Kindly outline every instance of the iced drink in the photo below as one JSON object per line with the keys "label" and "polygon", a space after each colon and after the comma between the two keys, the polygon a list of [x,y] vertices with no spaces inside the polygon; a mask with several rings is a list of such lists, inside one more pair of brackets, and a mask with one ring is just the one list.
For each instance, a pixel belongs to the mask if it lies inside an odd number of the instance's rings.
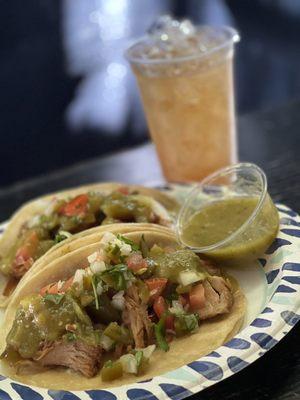
{"label": "iced drink", "polygon": [[236,146],[234,101],[232,64],[234,43],[238,37],[237,33],[230,28],[222,27],[216,28],[205,26],[196,28],[188,21],[179,22],[163,16],[154,26],[149,34],[133,45],[126,53],[137,78],[150,131],[159,156],[165,177],[171,181],[198,181],[214,171],[237,161]]}

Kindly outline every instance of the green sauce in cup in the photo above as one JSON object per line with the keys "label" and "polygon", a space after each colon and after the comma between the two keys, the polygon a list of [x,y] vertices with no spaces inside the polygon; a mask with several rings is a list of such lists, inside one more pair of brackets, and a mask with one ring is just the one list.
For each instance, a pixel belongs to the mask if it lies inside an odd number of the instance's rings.
{"label": "green sauce in cup", "polygon": [[279,225],[279,218],[277,210],[267,192],[267,184],[265,174],[256,165],[243,163],[235,166],[223,169],[210,176],[193,190],[187,199],[179,215],[177,223],[177,234],[182,244],[196,252],[200,253],[222,265],[243,265],[261,256],[271,244],[276,237]]}

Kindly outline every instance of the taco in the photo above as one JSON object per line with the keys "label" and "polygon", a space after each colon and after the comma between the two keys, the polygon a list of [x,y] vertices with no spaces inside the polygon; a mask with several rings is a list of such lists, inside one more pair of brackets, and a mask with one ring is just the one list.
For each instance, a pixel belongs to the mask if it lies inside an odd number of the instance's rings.
{"label": "taco", "polygon": [[[16,290],[22,290],[23,285],[36,273],[46,268],[48,269],[56,263],[57,259],[63,257],[73,251],[75,258],[77,253],[76,251],[80,252],[82,247],[88,244],[91,245],[100,241],[104,233],[108,228],[107,224],[99,227],[89,229],[79,234],[74,235],[54,246],[34,263],[23,279],[19,282]],[[121,224],[113,224],[109,225],[109,232],[121,234],[132,232],[139,232],[143,233],[145,230],[149,233],[157,233],[171,235],[175,238],[175,232],[171,232],[169,228],[153,224],[131,223],[123,223]]]}
{"label": "taco", "polygon": [[104,183],[85,186],[45,196],[30,202],[26,204],[14,214],[0,242],[0,272],[9,277],[14,278],[4,290],[4,295],[9,295],[10,290],[41,256],[58,243],[75,234],[96,226],[123,222],[150,223],[169,226],[172,221],[172,215],[177,207],[177,202],[165,194],[154,189],[131,185],[124,185],[116,183]]}
{"label": "taco", "polygon": [[29,280],[27,275],[15,292],[6,311],[2,331],[3,335],[1,344],[2,360],[2,373],[22,382],[52,389],[79,390],[93,389],[125,384],[146,379],[179,367],[210,352],[228,340],[240,329],[246,309],[245,299],[237,284],[222,273],[219,268],[202,260],[193,252],[179,246],[172,231],[148,231],[146,224],[143,230],[118,233],[109,230],[102,231],[98,241],[91,243],[87,240],[82,246],[54,260],[31,275]]}

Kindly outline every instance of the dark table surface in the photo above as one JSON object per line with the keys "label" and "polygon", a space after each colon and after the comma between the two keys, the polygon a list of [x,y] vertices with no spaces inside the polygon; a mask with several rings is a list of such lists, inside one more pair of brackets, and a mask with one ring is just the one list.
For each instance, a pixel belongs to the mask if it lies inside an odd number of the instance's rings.
{"label": "dark table surface", "polygon": [[[254,162],[263,168],[268,176],[270,193],[277,202],[282,202],[296,210],[300,211],[300,100],[285,105],[278,109],[241,117],[238,122],[240,160]],[[72,167],[0,190],[0,219],[5,220],[23,202],[44,193],[91,182],[102,181],[118,181],[132,183],[146,183],[160,184],[164,182],[152,144],[147,144],[140,147],[101,158],[88,161]],[[211,400],[216,399],[287,400],[300,399],[300,325],[298,324],[284,339],[263,357],[239,373],[197,395],[192,396],[191,399]]]}

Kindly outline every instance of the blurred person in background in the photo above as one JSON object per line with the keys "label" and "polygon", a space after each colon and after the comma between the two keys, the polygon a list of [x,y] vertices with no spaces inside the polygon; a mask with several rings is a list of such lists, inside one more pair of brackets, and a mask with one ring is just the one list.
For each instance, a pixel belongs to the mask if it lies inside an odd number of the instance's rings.
{"label": "blurred person in background", "polygon": [[64,0],[55,2],[48,0],[27,0],[26,5],[20,0],[1,1],[1,4],[0,121],[0,155],[3,171],[0,177],[0,185],[4,186],[16,181],[53,170],[124,147],[129,147],[147,140],[147,129],[133,76],[123,56],[124,50],[134,37],[141,36],[158,15],[170,13],[181,18],[190,18],[197,24],[232,25],[241,32],[242,41],[238,46],[236,72],[237,110],[239,114],[274,107],[300,96],[300,56],[297,48],[300,31],[300,3],[292,0],[246,0],[239,2],[232,0],[188,0],[184,2],[168,0]]}

